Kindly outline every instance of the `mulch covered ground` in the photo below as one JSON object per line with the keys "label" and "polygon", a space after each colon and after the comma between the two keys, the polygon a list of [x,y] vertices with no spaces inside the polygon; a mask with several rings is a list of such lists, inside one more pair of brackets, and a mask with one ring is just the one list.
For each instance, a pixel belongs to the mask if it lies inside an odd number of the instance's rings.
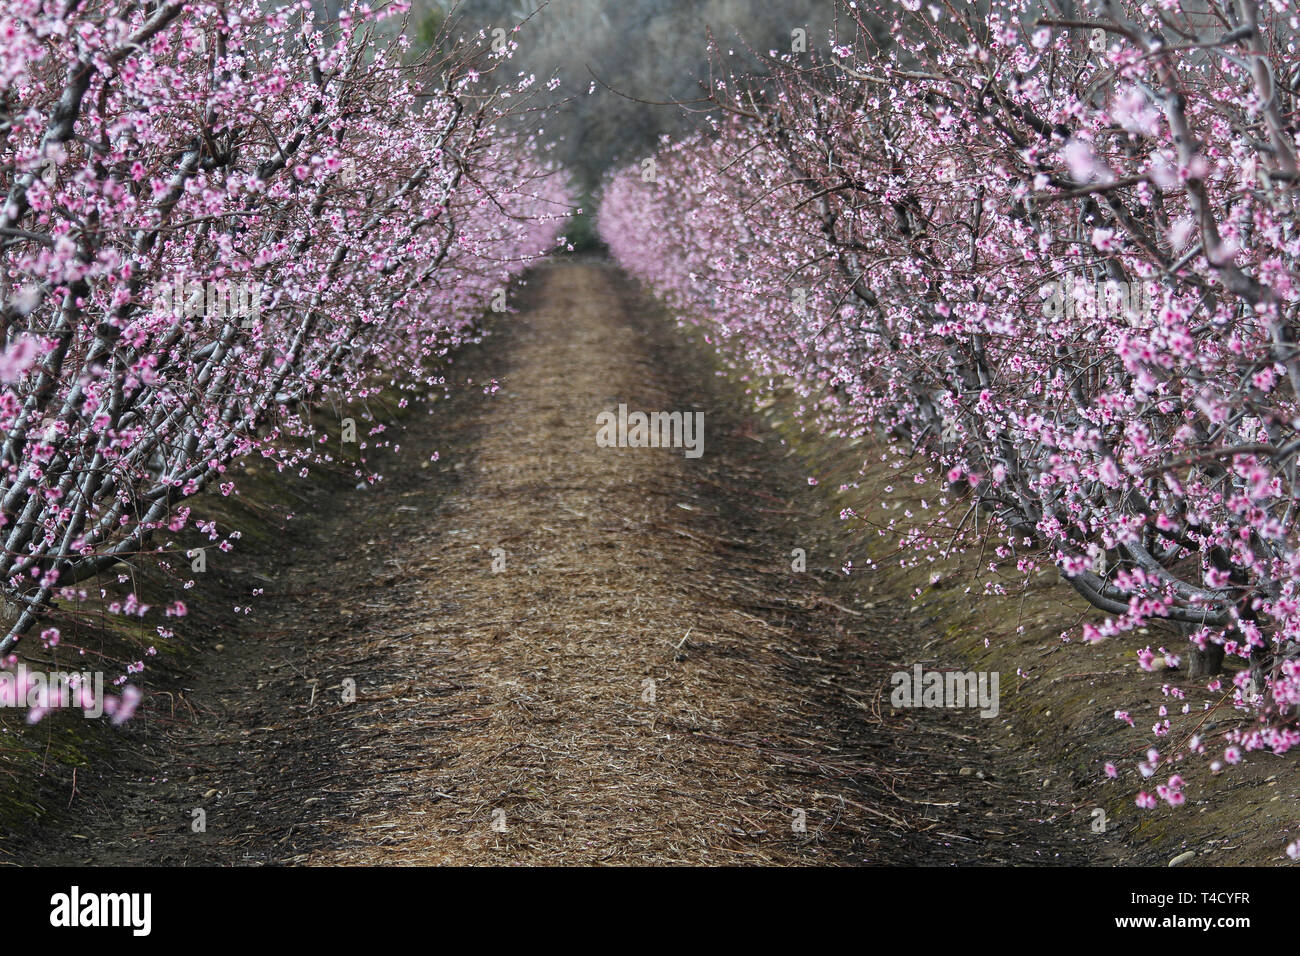
{"label": "mulch covered ground", "polygon": [[[9,851],[28,862],[402,864],[918,863],[1083,862],[1087,829],[1029,750],[970,711],[891,711],[888,680],[925,642],[901,603],[858,603],[809,525],[807,479],[776,435],[739,405],[693,346],[612,265],[582,259],[541,267],[499,332],[454,367],[460,389],[407,422],[401,452],[375,487],[317,486],[281,545],[244,556],[267,592],[235,631],[206,638],[185,697],[189,708],[135,728],[137,754],[108,770],[84,774],[68,811]],[[705,412],[704,456],[689,460],[677,449],[596,447],[596,415],[622,403],[635,410]],[[808,551],[808,573],[791,572],[791,551]],[[206,812],[206,833],[191,832],[193,809]]]}

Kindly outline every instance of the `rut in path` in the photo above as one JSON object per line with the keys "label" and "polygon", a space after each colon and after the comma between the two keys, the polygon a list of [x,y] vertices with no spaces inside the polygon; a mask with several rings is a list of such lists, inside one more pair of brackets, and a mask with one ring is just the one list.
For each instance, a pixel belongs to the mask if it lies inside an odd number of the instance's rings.
{"label": "rut in path", "polygon": [[[728,397],[706,364],[620,272],[603,262],[577,261],[547,265],[535,272],[520,309],[469,363],[502,381],[495,395],[467,388],[412,425],[387,482],[323,501],[257,612],[258,620],[233,650],[200,661],[199,720],[169,725],[146,741],[152,770],[125,786],[125,799],[84,800],[79,828],[91,841],[47,843],[47,857],[69,862],[547,863],[837,863],[1078,862],[1063,795],[1040,789],[1043,776],[970,712],[890,711],[887,679],[916,643],[899,608],[852,609],[829,593],[823,575],[791,573],[808,484],[776,438]],[[632,409],[705,412],[704,456],[688,460],[680,450],[597,448],[596,415],[621,403]],[[189,807],[206,808],[207,833],[190,833]],[[357,703],[338,703],[347,677],[357,684]],[[979,766],[985,779],[959,773]]]}

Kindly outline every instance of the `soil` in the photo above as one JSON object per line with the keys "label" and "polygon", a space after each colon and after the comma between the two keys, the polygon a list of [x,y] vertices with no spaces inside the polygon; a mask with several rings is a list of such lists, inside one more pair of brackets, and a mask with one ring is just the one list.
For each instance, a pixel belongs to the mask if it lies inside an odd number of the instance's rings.
{"label": "soil", "polygon": [[[905,597],[870,595],[828,562],[813,523],[826,504],[789,444],[717,374],[708,357],[615,267],[594,258],[541,266],[492,335],[455,362],[456,389],[400,422],[401,448],[375,486],[318,477],[298,489],[308,499],[288,528],[236,552],[230,594],[263,588],[249,615],[224,615],[222,630],[202,635],[173,691],[152,693],[120,746],[69,781],[52,780],[67,803],[3,845],[8,862],[82,864],[1078,864],[1113,860],[1111,843],[1089,839],[1087,802],[1045,764],[1045,750],[1007,718],[983,719],[973,709],[891,709],[892,672],[962,666]],[[596,415],[622,404],[633,410],[704,412],[704,455],[688,459],[680,448],[598,448]],[[795,548],[809,552],[807,571],[792,570]]]}

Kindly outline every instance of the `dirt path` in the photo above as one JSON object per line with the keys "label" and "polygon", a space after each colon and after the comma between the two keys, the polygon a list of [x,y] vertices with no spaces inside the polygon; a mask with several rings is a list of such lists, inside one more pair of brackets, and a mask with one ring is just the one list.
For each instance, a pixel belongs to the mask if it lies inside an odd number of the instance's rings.
{"label": "dirt path", "polygon": [[[260,572],[274,579],[250,623],[195,663],[197,718],[160,722],[141,732],[145,766],[124,767],[100,789],[86,781],[69,821],[34,838],[32,858],[66,863],[839,863],[1078,862],[1081,825],[1029,756],[967,711],[890,711],[887,681],[916,643],[897,607],[852,607],[829,573],[791,573],[791,549],[806,544],[807,481],[773,435],[729,400],[698,352],[670,333],[662,316],[611,265],[568,261],[538,269],[517,317],[458,368],[478,386],[489,372],[503,383],[493,396],[465,387],[411,424],[388,481],[364,491],[330,491],[300,510],[309,524]],[[705,412],[704,456],[693,460],[672,449],[597,448],[596,415],[621,403],[632,409]],[[206,833],[191,832],[196,807],[206,814]],[[356,703],[340,702],[347,680],[356,684]]]}

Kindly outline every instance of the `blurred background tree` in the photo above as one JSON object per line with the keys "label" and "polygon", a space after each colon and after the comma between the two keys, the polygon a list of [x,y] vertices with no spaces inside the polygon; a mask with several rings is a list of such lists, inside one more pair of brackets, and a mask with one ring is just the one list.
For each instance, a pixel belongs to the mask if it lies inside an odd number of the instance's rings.
{"label": "blurred background tree", "polygon": [[[509,0],[417,0],[412,14],[421,38],[433,37],[445,22],[452,36],[470,37],[482,30],[505,29],[520,46],[509,66],[511,73],[535,74],[540,86],[556,74],[562,83],[557,93],[569,98],[564,105],[547,113],[545,138],[558,142],[553,157],[572,172],[579,193],[592,194],[606,168],[650,155],[661,136],[689,130],[700,118],[676,106],[653,107],[637,101],[698,101],[709,72],[708,36],[715,38],[721,58],[752,68],[759,62],[751,53],[790,53],[795,29],[804,30],[808,49],[827,54],[837,6],[830,0]],[[592,72],[617,93],[592,80]],[[524,22],[518,33],[509,32]]]}

